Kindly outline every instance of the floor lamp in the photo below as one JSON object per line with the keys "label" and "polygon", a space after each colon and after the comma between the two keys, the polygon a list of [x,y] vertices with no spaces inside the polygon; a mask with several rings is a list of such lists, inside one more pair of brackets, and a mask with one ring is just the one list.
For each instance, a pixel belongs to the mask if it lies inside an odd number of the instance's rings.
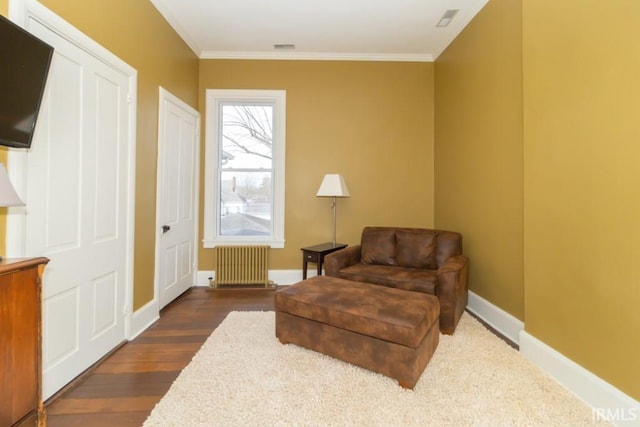
{"label": "floor lamp", "polygon": [[326,174],[324,177],[317,194],[318,197],[332,197],[333,221],[333,238],[332,243],[335,248],[336,245],[336,197],[349,197],[350,194],[343,177],[339,174]]}
{"label": "floor lamp", "polygon": [[[10,181],[6,170],[4,164],[0,163],[0,207],[24,206],[24,202],[20,199]],[[0,262],[3,258],[0,255]]]}

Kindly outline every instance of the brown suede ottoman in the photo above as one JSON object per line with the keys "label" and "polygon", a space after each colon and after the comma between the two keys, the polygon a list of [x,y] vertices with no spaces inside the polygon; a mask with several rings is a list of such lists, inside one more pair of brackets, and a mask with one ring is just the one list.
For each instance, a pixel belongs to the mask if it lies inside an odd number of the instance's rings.
{"label": "brown suede ottoman", "polygon": [[413,389],[436,349],[439,341],[439,302],[436,296],[325,276],[318,276],[280,289],[275,293],[276,335],[283,344],[293,343],[382,374],[397,380],[402,387]]}

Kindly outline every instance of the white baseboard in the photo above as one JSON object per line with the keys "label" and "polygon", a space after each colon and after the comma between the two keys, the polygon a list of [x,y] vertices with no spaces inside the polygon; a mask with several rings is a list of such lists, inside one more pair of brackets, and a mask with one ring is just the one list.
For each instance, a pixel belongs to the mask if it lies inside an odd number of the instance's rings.
{"label": "white baseboard", "polygon": [[128,341],[130,341],[134,339],[148,328],[159,319],[159,308],[157,299],[154,299],[133,313],[130,324]]}
{"label": "white baseboard", "polygon": [[520,334],[520,352],[537,366],[569,390],[592,408],[594,420],[606,420],[618,426],[640,426],[640,403],[555,350],[523,330]]}
{"label": "white baseboard", "polygon": [[197,274],[196,282],[196,286],[209,286],[209,278],[214,279],[215,277],[215,271],[198,271]]}
{"label": "white baseboard", "polygon": [[471,291],[469,291],[469,295],[467,309],[472,312],[511,341],[519,345],[520,333],[524,328],[524,323],[510,314],[489,302]]}
{"label": "white baseboard", "polygon": [[[302,270],[269,270],[269,279],[281,286],[284,285],[290,285],[298,282],[302,280]],[[209,278],[215,279],[215,271],[198,271],[197,273],[196,286],[209,286]],[[307,279],[316,276],[317,274],[315,269],[309,269],[308,272]]]}
{"label": "white baseboard", "polygon": [[500,333],[519,345],[520,352],[539,368],[565,387],[592,408],[594,421],[600,421],[605,420],[619,426],[640,426],[640,403],[531,335],[524,330],[524,323],[476,294],[469,292],[469,299],[467,308]]}
{"label": "white baseboard", "polygon": [[[302,270],[270,270],[269,275],[270,279],[276,283],[281,286],[291,285],[296,283],[302,280]],[[315,269],[309,269],[307,273],[307,278],[311,278],[316,276],[317,274]]]}

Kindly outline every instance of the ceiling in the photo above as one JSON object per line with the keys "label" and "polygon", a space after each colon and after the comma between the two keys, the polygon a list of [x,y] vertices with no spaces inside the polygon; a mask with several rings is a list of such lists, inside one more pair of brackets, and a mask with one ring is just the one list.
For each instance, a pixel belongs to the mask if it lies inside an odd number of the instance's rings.
{"label": "ceiling", "polygon": [[[199,58],[259,59],[302,59],[402,61],[434,61],[489,0],[150,0]],[[456,11],[448,26],[438,27],[438,23],[446,12]],[[274,48],[276,44],[290,45],[283,48]]]}

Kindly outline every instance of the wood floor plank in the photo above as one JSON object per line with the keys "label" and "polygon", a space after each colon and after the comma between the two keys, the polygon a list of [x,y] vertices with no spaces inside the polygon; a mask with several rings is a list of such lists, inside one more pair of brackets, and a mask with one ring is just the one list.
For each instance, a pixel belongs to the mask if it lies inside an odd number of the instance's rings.
{"label": "wood floor plank", "polygon": [[112,426],[125,427],[142,425],[154,406],[163,396],[184,367],[189,363],[193,356],[214,330],[231,311],[273,311],[273,290],[231,290],[217,291],[202,287],[194,287],[162,310],[159,320],[135,339],[124,345],[89,371],[62,393],[46,403],[48,427],[93,427]]}
{"label": "wood floor plank", "polygon": [[185,350],[180,352],[175,351],[171,352],[165,352],[164,348],[167,344],[159,344],[155,350],[147,351],[142,351],[136,350],[119,352],[100,365],[97,369],[103,368],[124,363],[130,364],[152,362],[179,362],[184,360],[187,356],[189,361],[190,359],[189,355],[193,355],[193,351],[189,351]]}
{"label": "wood floor plank", "polygon": [[114,427],[141,426],[149,415],[150,411],[131,411],[127,412],[113,413],[110,412],[98,413],[58,415],[53,415],[47,418],[47,427]]}
{"label": "wood floor plank", "polygon": [[140,397],[114,398],[88,399],[90,398],[76,399],[66,398],[53,408],[48,409],[48,415],[75,414],[93,414],[102,412],[106,413],[151,411],[157,402],[157,396],[142,396]]}
{"label": "wood floor plank", "polygon": [[[200,348],[206,337],[203,337],[200,341],[194,342],[184,342],[178,337],[175,341],[168,338],[163,345],[162,351],[170,354],[175,352],[178,353],[187,351],[194,352]],[[129,354],[133,353],[150,352],[158,351],[158,343],[153,343],[133,344],[129,343],[119,349],[117,353],[123,352]]]}
{"label": "wood floor plank", "polygon": [[184,361],[164,362],[137,362],[113,364],[108,366],[102,365],[96,369],[96,373],[107,374],[114,374],[144,371],[142,372],[167,371],[181,371],[190,361],[192,357],[184,357]]}

